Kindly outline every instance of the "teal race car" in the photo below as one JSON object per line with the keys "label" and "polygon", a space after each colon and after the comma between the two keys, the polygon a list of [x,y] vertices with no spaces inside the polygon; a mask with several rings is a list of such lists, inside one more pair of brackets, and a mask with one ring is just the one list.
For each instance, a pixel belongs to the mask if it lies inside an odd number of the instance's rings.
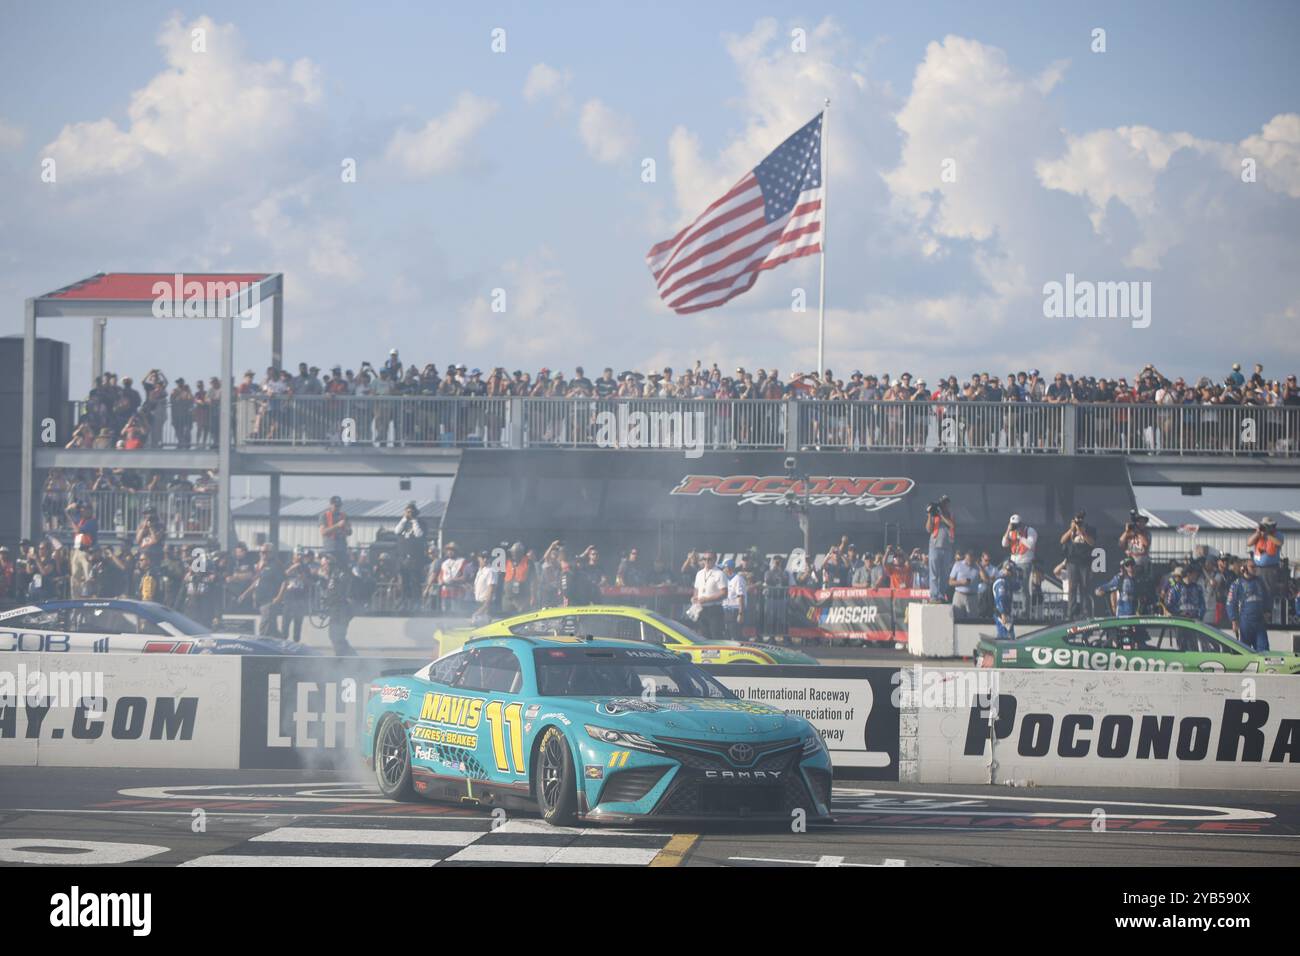
{"label": "teal race car", "polygon": [[424,798],[537,811],[549,824],[564,825],[577,821],[763,820],[789,822],[798,810],[811,820],[829,818],[833,763],[820,735],[810,722],[765,704],[742,701],[702,668],[668,650],[625,640],[554,635],[476,639],[409,676],[381,678],[368,687],[361,751],[381,791],[394,801]]}
{"label": "teal race car", "polygon": [[1256,651],[1235,640],[1231,635],[1201,621],[1172,617],[1129,617],[1103,618],[1046,627],[1009,641],[983,636],[974,652],[976,667],[1142,671],[1179,671],[1213,673],[1234,672],[1300,674],[1300,654]]}

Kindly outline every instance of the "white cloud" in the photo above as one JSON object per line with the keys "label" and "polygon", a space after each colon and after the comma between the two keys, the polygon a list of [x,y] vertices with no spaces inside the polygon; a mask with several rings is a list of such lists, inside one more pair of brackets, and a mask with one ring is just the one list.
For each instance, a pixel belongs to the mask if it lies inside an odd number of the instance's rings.
{"label": "white cloud", "polygon": [[621,162],[627,158],[634,144],[635,133],[631,122],[598,99],[592,99],[583,104],[579,119],[579,134],[590,156],[599,162],[609,164]]}
{"label": "white cloud", "polygon": [[572,73],[568,70],[561,70],[551,67],[545,63],[538,63],[531,68],[526,78],[523,90],[524,99],[531,104],[548,98],[559,98],[563,104],[568,98],[566,94],[572,80]]}
{"label": "white cloud", "polygon": [[[504,262],[498,273],[483,277],[484,288],[462,307],[461,316],[464,329],[462,344],[471,349],[499,349],[507,343],[513,360],[543,358],[590,344],[577,315],[565,275],[556,264],[553,252],[546,246],[522,258]],[[493,295],[496,288],[505,291],[505,311],[493,312]]]}
{"label": "white cloud", "polygon": [[[85,178],[129,173],[154,160],[176,175],[201,176],[214,167],[231,163],[231,148],[256,146],[257,150],[272,151],[299,125],[295,118],[321,100],[319,68],[304,58],[288,66],[276,59],[258,63],[245,57],[236,26],[216,23],[204,15],[186,25],[175,15],[165,23],[156,38],[168,67],[131,96],[125,128],[109,118],[67,124],[43,153],[56,159],[61,177]],[[193,51],[191,29],[206,29],[206,52]]]}
{"label": "white cloud", "polygon": [[23,144],[25,137],[24,131],[19,127],[0,118],[0,151],[7,151],[16,150]]}
{"label": "white cloud", "polygon": [[1234,155],[1229,158],[1230,167],[1238,174],[1241,170],[1241,159],[1256,158],[1264,171],[1260,181],[1272,188],[1293,198],[1300,198],[1300,113],[1278,114],[1264,126],[1261,133],[1250,136],[1241,143],[1241,155]]}
{"label": "white cloud", "polygon": [[400,129],[394,134],[387,147],[386,158],[411,176],[424,177],[440,174],[462,167],[466,162],[475,137],[498,109],[498,103],[463,91],[448,111],[429,120],[422,128],[415,130]]}

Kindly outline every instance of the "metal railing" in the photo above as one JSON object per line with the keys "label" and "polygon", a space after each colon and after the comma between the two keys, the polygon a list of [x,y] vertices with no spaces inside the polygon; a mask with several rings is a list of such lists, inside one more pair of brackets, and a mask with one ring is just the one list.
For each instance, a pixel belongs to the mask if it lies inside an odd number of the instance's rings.
{"label": "metal railing", "polygon": [[[963,402],[868,402],[858,401],[392,396],[242,396],[235,405],[235,443],[240,446],[468,448],[657,448],[712,450],[834,450],[857,451],[1161,455],[1300,458],[1300,407]],[[154,448],[214,447],[217,422],[216,408],[203,420],[182,414],[178,428],[175,413],[166,405],[155,411],[143,446]],[[81,421],[85,402],[73,403]]]}
{"label": "metal railing", "polygon": [[799,447],[840,450],[987,452],[1063,452],[1065,435],[1065,405],[1016,403],[965,402],[910,402],[798,401]]}
{"label": "metal railing", "polygon": [[[140,421],[140,432],[136,437],[143,448],[188,449],[209,449],[217,447],[219,420],[217,406],[199,405],[188,403],[175,405],[168,399],[156,406],[144,405],[134,416]],[[68,401],[70,417],[75,429],[83,424],[89,429],[92,439],[99,439],[99,447],[117,448],[119,441],[126,443],[128,436],[123,434],[125,423],[119,416],[101,413],[91,414],[87,400]],[[93,444],[84,447],[97,447]]]}
{"label": "metal railing", "polygon": [[511,422],[510,398],[462,398],[426,396],[337,396],[245,397],[238,398],[235,425],[235,443],[244,445],[321,446],[368,445],[375,447],[507,447]]}
{"label": "metal railing", "polygon": [[1218,405],[1127,405],[1086,404],[1076,406],[1076,447],[1079,452],[1164,455],[1300,457],[1300,407],[1290,406],[1277,407]]}
{"label": "metal railing", "polygon": [[522,443],[524,447],[566,447],[708,449],[784,449],[788,404],[782,401],[748,400],[631,399],[625,398],[596,399],[537,398],[519,400],[523,423]]}
{"label": "metal railing", "polygon": [[174,539],[212,538],[216,532],[215,496],[209,491],[133,491],[119,488],[102,490],[76,490],[48,489],[42,494],[42,530],[71,536],[73,528],[65,509],[72,499],[93,506],[100,536],[125,538],[134,536],[146,511],[151,507],[156,511],[168,537]]}

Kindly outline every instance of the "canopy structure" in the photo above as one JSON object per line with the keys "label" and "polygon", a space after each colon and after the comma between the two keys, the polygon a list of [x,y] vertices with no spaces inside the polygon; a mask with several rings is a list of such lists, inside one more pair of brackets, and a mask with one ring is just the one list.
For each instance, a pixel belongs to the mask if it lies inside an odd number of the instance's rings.
{"label": "canopy structure", "polygon": [[[279,273],[255,272],[231,273],[123,273],[100,273],[26,301],[24,316],[21,520],[25,534],[35,534],[36,465],[35,374],[37,323],[40,318],[81,318],[94,320],[92,365],[95,378],[103,373],[105,329],[109,318],[176,320],[206,319],[222,322],[221,375],[225,397],[220,422],[215,465],[219,473],[218,536],[222,547],[231,547],[233,530],[230,511],[233,434],[230,404],[234,383],[233,340],[236,323],[243,328],[256,328],[262,321],[265,303],[269,303],[272,329],[272,365],[278,369],[282,363],[283,321],[283,276]],[[111,460],[87,462],[88,467],[121,465],[121,459],[106,451]],[[167,457],[180,463],[174,454]]]}

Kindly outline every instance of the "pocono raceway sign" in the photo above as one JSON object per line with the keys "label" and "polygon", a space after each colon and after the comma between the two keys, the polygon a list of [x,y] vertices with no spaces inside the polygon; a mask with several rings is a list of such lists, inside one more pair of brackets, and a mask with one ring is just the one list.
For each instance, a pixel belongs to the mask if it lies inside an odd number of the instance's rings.
{"label": "pocono raceway sign", "polygon": [[[840,778],[921,783],[1198,788],[1300,791],[1300,680],[1294,676],[971,669],[882,666],[788,666],[726,665],[709,669],[743,700],[765,703],[807,717],[822,735]],[[31,655],[15,655],[30,673],[42,666],[102,671],[102,691],[83,699],[12,697],[0,698],[0,766],[353,769],[363,728],[363,687],[381,673],[410,672],[412,660],[137,655]]]}
{"label": "pocono raceway sign", "polygon": [[[1074,786],[1105,786],[1300,790],[1300,682],[1294,676],[1012,670],[984,671],[993,678],[992,686],[974,694],[936,695],[902,694],[901,747],[904,782]],[[942,671],[953,685],[968,684],[975,670]],[[902,680],[915,682],[915,674],[905,670]]]}
{"label": "pocono raceway sign", "polygon": [[786,476],[726,475],[686,475],[671,491],[670,495],[691,496],[711,495],[735,500],[738,505],[776,505],[792,496],[799,499],[808,494],[808,504],[812,506],[855,506],[868,511],[878,511],[900,502],[915,486],[913,479],[902,477],[813,476],[805,480]]}

